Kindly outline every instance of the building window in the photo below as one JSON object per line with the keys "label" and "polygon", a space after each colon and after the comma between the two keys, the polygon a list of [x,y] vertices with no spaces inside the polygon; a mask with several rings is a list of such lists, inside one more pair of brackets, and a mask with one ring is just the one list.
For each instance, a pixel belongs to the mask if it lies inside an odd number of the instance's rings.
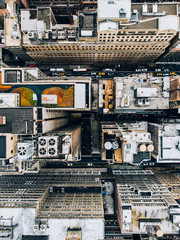
{"label": "building window", "polygon": [[13,150],[11,150],[11,153],[13,153]]}
{"label": "building window", "polygon": [[11,137],[11,140],[13,140],[13,137]]}

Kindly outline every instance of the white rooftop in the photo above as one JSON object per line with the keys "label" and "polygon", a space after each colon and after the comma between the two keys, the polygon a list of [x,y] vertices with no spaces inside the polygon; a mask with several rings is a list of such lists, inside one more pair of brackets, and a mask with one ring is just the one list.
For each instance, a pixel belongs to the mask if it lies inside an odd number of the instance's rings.
{"label": "white rooftop", "polygon": [[16,107],[16,95],[18,94],[14,93],[0,93],[0,108]]}
{"label": "white rooftop", "polygon": [[86,108],[86,88],[85,84],[76,84],[75,87],[75,100],[76,108],[78,109],[82,109]]}
{"label": "white rooftop", "polygon": [[[131,17],[131,0],[98,0],[98,19],[122,19],[120,18],[127,19],[127,18],[130,19]],[[124,17],[120,17],[120,12],[123,12],[123,10],[125,14],[126,12],[126,16]]]}
{"label": "white rooftop", "polygon": [[169,159],[167,160],[171,159],[175,159],[179,160],[180,158],[180,148],[179,150],[180,142],[180,136],[175,136],[177,137],[163,137],[162,140],[162,148],[163,158],[164,160]]}
{"label": "white rooftop", "polygon": [[179,20],[178,16],[172,15],[166,15],[168,16],[161,17],[159,18],[158,25],[160,31],[167,30],[174,30],[179,31]]}
{"label": "white rooftop", "polygon": [[102,31],[108,31],[106,30],[113,31],[118,31],[118,23],[116,22],[107,20],[107,21],[100,22],[99,25],[99,29],[97,30]]}
{"label": "white rooftop", "polygon": [[[41,9],[46,9],[50,11],[49,8],[45,8],[45,7],[43,8],[29,9],[22,9],[21,12],[21,31],[43,31],[47,30],[47,31],[51,29],[51,18],[50,16],[46,14],[45,16],[41,13]],[[40,19],[38,19],[38,15],[42,15]],[[46,19],[45,17],[46,15]]]}
{"label": "white rooftop", "polygon": [[36,30],[37,26],[37,20],[36,18],[32,19],[30,17],[30,11],[28,10],[24,10],[22,11],[21,12],[21,30],[24,31],[31,31]]}

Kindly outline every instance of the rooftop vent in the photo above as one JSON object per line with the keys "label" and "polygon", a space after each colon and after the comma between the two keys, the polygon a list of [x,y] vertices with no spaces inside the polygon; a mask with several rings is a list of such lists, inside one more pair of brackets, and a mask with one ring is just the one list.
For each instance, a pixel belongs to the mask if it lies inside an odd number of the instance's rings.
{"label": "rooftop vent", "polygon": [[126,13],[125,9],[121,8],[119,12],[120,19],[121,18],[125,18],[126,17]]}
{"label": "rooftop vent", "polygon": [[33,155],[34,150],[33,146],[33,142],[29,141],[27,142],[21,142],[17,143],[17,159],[20,160],[31,160]]}
{"label": "rooftop vent", "polygon": [[137,22],[138,20],[138,11],[136,9],[132,11],[131,20],[131,22]]}

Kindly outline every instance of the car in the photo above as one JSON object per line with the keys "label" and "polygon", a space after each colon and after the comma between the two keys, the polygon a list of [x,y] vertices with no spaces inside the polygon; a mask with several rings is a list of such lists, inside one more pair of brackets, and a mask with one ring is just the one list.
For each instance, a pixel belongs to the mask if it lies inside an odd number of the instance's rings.
{"label": "car", "polygon": [[108,68],[103,70],[103,71],[107,72],[111,72],[117,70],[115,69]]}
{"label": "car", "polygon": [[170,72],[170,75],[176,75],[176,73],[174,72]]}
{"label": "car", "polygon": [[108,73],[108,76],[113,76],[115,74],[113,73]]}
{"label": "car", "polygon": [[78,69],[73,69],[73,72],[86,72],[87,70],[87,68],[76,68]]}

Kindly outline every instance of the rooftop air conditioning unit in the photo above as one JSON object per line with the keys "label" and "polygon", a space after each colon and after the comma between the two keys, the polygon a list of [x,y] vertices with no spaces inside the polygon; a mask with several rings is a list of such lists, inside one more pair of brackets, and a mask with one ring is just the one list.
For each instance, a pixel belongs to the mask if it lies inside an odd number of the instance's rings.
{"label": "rooftop air conditioning unit", "polygon": [[28,38],[31,40],[35,40],[36,38],[36,32],[30,31],[32,32],[28,32]]}
{"label": "rooftop air conditioning unit", "polygon": [[126,13],[125,9],[121,8],[119,11],[119,14],[120,18],[126,18]]}
{"label": "rooftop air conditioning unit", "polygon": [[144,103],[146,106],[150,105],[149,99],[144,99]]}
{"label": "rooftop air conditioning unit", "polygon": [[29,141],[27,142],[21,142],[17,143],[17,159],[20,160],[28,160],[32,159],[32,156],[34,152],[33,142]]}
{"label": "rooftop air conditioning unit", "polygon": [[51,136],[53,137],[48,137],[48,153],[47,153],[49,157],[57,157],[58,153],[58,137],[56,136]]}
{"label": "rooftop air conditioning unit", "polygon": [[76,30],[74,29],[72,30],[68,30],[68,39],[75,39],[76,37]]}
{"label": "rooftop air conditioning unit", "polygon": [[38,140],[38,156],[41,157],[57,157],[58,155],[58,136],[42,136],[44,137],[39,137]]}
{"label": "rooftop air conditioning unit", "polygon": [[48,138],[46,137],[39,137],[38,140],[38,157],[47,157],[47,148]]}
{"label": "rooftop air conditioning unit", "polygon": [[142,99],[138,99],[136,102],[137,105],[139,106],[143,106],[143,100]]}
{"label": "rooftop air conditioning unit", "polygon": [[38,156],[41,157],[46,157],[47,155],[47,148],[43,147],[42,147],[40,148],[39,148],[38,152]]}
{"label": "rooftop air conditioning unit", "polygon": [[52,32],[52,39],[55,40],[57,39],[57,31],[55,30],[53,31]]}
{"label": "rooftop air conditioning unit", "polygon": [[51,147],[52,148],[48,148],[48,155],[49,157],[53,157],[57,156],[57,150],[55,148]]}
{"label": "rooftop air conditioning unit", "polygon": [[41,224],[40,227],[40,232],[43,233],[46,231],[47,227],[47,225],[43,224]]}
{"label": "rooftop air conditioning unit", "polygon": [[132,11],[131,20],[131,22],[137,22],[138,20],[138,11],[136,9]]}
{"label": "rooftop air conditioning unit", "polygon": [[38,39],[41,40],[44,38],[44,32],[38,32]]}
{"label": "rooftop air conditioning unit", "polygon": [[59,40],[65,40],[67,35],[66,34],[66,30],[60,30],[59,29],[58,34],[57,36]]}
{"label": "rooftop air conditioning unit", "polygon": [[113,141],[115,142],[112,142],[112,148],[113,150],[117,150],[119,147],[119,145],[117,141]]}
{"label": "rooftop air conditioning unit", "polygon": [[147,11],[147,4],[146,4],[142,6],[142,11],[143,13],[147,13],[148,9]]}
{"label": "rooftop air conditioning unit", "polygon": [[152,7],[152,11],[153,13],[157,13],[158,9],[157,4],[154,4]]}
{"label": "rooftop air conditioning unit", "polygon": [[48,40],[49,38],[49,32],[44,32],[43,39],[47,40],[46,39]]}
{"label": "rooftop air conditioning unit", "polygon": [[35,225],[34,226],[34,231],[36,234],[39,230],[39,225],[37,224]]}
{"label": "rooftop air conditioning unit", "polygon": [[47,147],[47,137],[40,137],[38,140],[39,147],[40,146]]}

